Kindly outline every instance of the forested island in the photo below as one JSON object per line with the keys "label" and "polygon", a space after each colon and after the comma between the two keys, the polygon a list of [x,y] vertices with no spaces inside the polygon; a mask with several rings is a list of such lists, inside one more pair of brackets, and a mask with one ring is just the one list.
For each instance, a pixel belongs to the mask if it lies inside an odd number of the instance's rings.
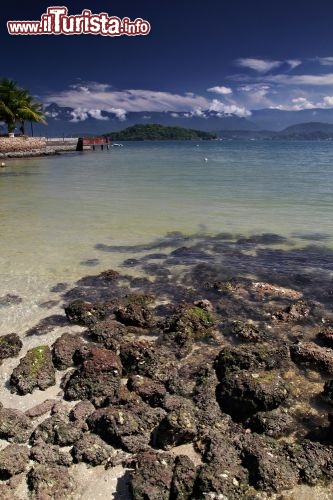
{"label": "forested island", "polygon": [[124,129],[118,132],[113,132],[105,134],[105,136],[109,137],[111,141],[132,141],[155,140],[209,140],[216,139],[217,135],[213,133],[179,127],[165,126],[157,124],[150,124],[144,125],[139,124]]}

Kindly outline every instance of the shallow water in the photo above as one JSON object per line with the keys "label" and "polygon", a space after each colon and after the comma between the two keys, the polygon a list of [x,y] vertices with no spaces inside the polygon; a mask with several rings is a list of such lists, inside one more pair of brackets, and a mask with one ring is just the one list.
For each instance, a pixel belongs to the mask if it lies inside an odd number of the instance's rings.
{"label": "shallow water", "polygon": [[[72,283],[84,274],[95,274],[106,268],[119,267],[123,261],[135,255],[155,251],[152,242],[175,230],[185,235],[198,234],[202,236],[228,232],[235,240],[255,234],[272,233],[284,237],[275,242],[274,248],[286,249],[316,244],[333,250],[333,200],[331,190],[333,178],[333,148],[330,142],[213,142],[157,143],[126,143],[123,148],[113,148],[109,151],[65,155],[54,157],[7,161],[7,167],[0,170],[0,298],[11,293],[19,296],[24,300],[19,304],[0,306],[0,333],[26,330],[46,314],[39,304],[56,297],[49,289],[58,282]],[[306,256],[305,268],[311,267],[311,259],[321,259],[322,253],[316,252]],[[262,247],[270,246],[271,241],[263,239]],[[128,272],[137,273],[134,267]]]}

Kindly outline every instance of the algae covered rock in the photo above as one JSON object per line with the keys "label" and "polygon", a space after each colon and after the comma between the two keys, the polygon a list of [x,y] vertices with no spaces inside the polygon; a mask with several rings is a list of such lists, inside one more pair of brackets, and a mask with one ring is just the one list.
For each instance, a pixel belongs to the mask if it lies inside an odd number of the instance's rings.
{"label": "algae covered rock", "polygon": [[28,351],[26,355],[21,359],[19,364],[13,371],[10,379],[10,383],[12,387],[12,392],[16,392],[21,395],[24,395],[30,393],[36,388],[43,390],[55,384],[55,370],[53,365],[51,352],[48,346],[44,345],[40,345]]}

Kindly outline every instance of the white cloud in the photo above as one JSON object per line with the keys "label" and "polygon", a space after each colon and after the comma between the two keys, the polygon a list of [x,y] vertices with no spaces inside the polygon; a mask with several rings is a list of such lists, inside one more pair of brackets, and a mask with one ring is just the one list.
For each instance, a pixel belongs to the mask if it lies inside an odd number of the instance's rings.
{"label": "white cloud", "polygon": [[125,112],[133,111],[166,111],[170,110],[175,111],[192,111],[200,108],[207,109],[210,103],[210,101],[204,97],[191,93],[183,94],[175,94],[168,92],[138,89],[114,90],[108,85],[93,83],[73,87],[58,93],[49,94],[44,100],[47,104],[54,102],[61,106],[66,106],[81,110],[98,109],[110,112],[116,112],[113,110],[121,110],[120,114],[123,116]]}
{"label": "white cloud", "polygon": [[222,117],[224,113],[225,114],[234,114],[240,117],[246,117],[251,115],[251,112],[244,107],[245,106],[240,106],[236,104],[227,104],[220,101],[216,99],[214,99],[211,104],[209,108],[209,111],[214,111],[220,113]]}
{"label": "white cloud", "polygon": [[109,108],[107,111],[111,113],[114,113],[119,120],[121,121],[125,121],[126,119],[126,110],[125,110],[121,108]]}
{"label": "white cloud", "polygon": [[332,66],[333,64],[333,57],[318,57],[317,59],[321,65],[326,66]]}
{"label": "white cloud", "polygon": [[274,60],[270,60],[255,58],[240,58],[236,60],[236,65],[254,70],[260,73],[266,73],[282,65],[283,63],[284,62]]}
{"label": "white cloud", "polygon": [[272,75],[266,76],[265,79],[270,82],[280,83],[294,85],[309,85],[318,86],[333,85],[333,73],[327,73],[329,74],[315,75],[288,75],[284,74]]}
{"label": "white cloud", "polygon": [[325,107],[333,107],[333,96],[325,96],[323,99],[324,108]]}
{"label": "white cloud", "polygon": [[88,111],[89,115],[94,118],[100,120],[107,120],[110,119],[106,116],[104,116],[100,113],[102,113],[102,110],[98,109],[91,109],[89,110]]}
{"label": "white cloud", "polygon": [[315,104],[310,101],[306,98],[302,97],[297,97],[299,98],[294,98],[292,99],[292,103],[293,103],[291,107],[292,110],[298,110],[311,109],[315,107],[316,107]]}
{"label": "white cloud", "polygon": [[72,119],[69,121],[76,123],[88,119],[88,115],[87,110],[81,109],[82,108],[78,108],[71,111]]}
{"label": "white cloud", "polygon": [[291,60],[287,60],[286,63],[291,67],[289,68],[294,69],[303,63],[302,62],[301,60],[293,59],[289,59]]}
{"label": "white cloud", "polygon": [[228,87],[222,86],[215,86],[207,89],[208,92],[212,92],[217,94],[226,95],[232,94],[232,89]]}

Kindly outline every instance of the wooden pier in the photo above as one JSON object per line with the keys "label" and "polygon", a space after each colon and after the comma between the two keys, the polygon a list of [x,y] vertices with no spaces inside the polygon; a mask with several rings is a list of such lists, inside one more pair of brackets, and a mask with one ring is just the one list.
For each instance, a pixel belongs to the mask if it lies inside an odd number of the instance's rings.
{"label": "wooden pier", "polygon": [[78,140],[76,151],[92,150],[90,149],[95,150],[100,147],[101,151],[105,149],[109,151],[110,145],[109,137],[80,137]]}

